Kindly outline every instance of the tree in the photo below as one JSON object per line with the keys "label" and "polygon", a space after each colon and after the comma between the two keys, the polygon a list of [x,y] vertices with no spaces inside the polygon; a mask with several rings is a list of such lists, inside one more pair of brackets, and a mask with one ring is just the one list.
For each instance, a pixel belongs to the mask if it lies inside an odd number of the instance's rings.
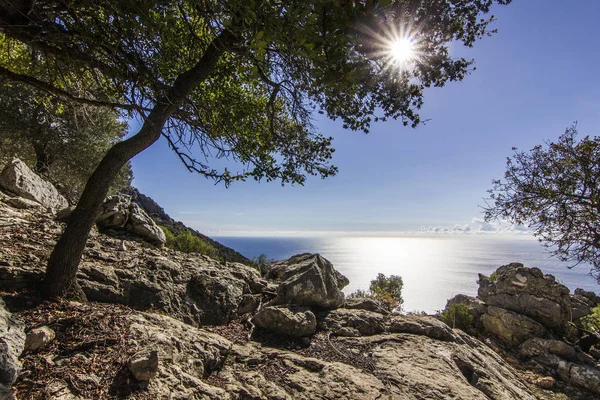
{"label": "tree", "polygon": [[[126,134],[126,125],[114,110],[61,101],[61,99],[36,91],[25,85],[6,83],[0,87],[0,140],[2,152],[0,159],[17,156],[32,164],[35,171],[61,188],[61,192],[73,200],[78,198],[87,180],[108,149]],[[132,178],[131,166],[128,162],[120,173],[113,185],[117,188],[129,186]]]}
{"label": "tree", "polygon": [[501,219],[520,224],[526,224],[533,228],[534,235],[556,256],[562,260],[578,263],[585,262],[591,263],[596,269],[600,271],[600,137],[577,139],[577,130],[575,124],[555,141],[536,146],[527,153],[514,149],[514,155],[507,159],[507,168],[503,180],[493,180],[493,188],[489,190],[491,201],[484,209],[486,220]]}
{"label": "tree", "polygon": [[[341,120],[348,129],[368,131],[371,122],[395,118],[415,127],[421,121],[417,111],[422,105],[424,88],[462,80],[472,67],[472,60],[450,58],[447,44],[459,41],[469,46],[488,33],[492,18],[482,18],[494,3],[507,4],[511,0],[440,1],[404,0],[251,0],[161,1],[157,0],[84,2],[14,0],[0,3],[0,27],[6,50],[0,58],[0,77],[28,84],[52,94],[90,105],[113,107],[139,117],[144,123],[135,135],[111,147],[90,178],[69,223],[51,255],[44,284],[47,296],[64,295],[74,284],[78,264],[96,214],[116,173],[129,159],[164,137],[188,170],[225,183],[251,178],[303,184],[307,174],[325,177],[333,175],[331,139],[315,131],[311,118],[313,110]],[[390,60],[391,41],[409,35],[420,56],[400,70]],[[27,45],[26,60],[43,65],[51,80],[29,75],[21,66],[22,53],[11,52],[13,42]],[[96,80],[104,90],[84,96],[68,91],[68,84],[80,78]],[[240,170],[233,172],[211,168],[207,158],[230,158]]]}

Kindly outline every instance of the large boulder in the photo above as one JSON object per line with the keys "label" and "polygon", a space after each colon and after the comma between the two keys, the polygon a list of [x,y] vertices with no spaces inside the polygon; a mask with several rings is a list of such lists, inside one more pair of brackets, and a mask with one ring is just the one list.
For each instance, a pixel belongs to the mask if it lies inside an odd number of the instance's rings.
{"label": "large boulder", "polygon": [[[60,195],[54,186],[40,177],[29,168],[24,162],[16,158],[5,166],[4,170],[0,174],[0,188],[4,189],[25,199],[34,201],[49,209],[56,211],[68,207],[68,201],[61,195]],[[32,203],[27,203],[29,208]],[[27,202],[20,202],[24,204]]]}
{"label": "large boulder", "polygon": [[253,321],[257,326],[279,335],[298,338],[312,335],[316,332],[317,323],[315,315],[308,309],[303,307],[289,306],[270,306],[262,309],[254,316]]}
{"label": "large boulder", "polygon": [[131,201],[131,197],[123,194],[119,194],[106,198],[96,222],[99,227],[106,231],[110,230],[123,231],[136,235],[151,243],[158,244],[163,244],[167,241],[165,235],[162,230],[148,215],[141,207]]}
{"label": "large boulder", "polygon": [[568,288],[557,282],[552,275],[545,275],[537,268],[527,268],[518,262],[499,267],[490,278],[479,274],[479,284],[478,297],[489,306],[496,306],[531,318],[548,328],[561,332],[565,332],[571,319],[571,303]]}
{"label": "large boulder", "polygon": [[4,301],[0,298],[0,394],[4,392],[8,393],[8,388],[10,388],[17,378],[21,369],[21,364],[18,358],[24,348],[25,338],[24,323],[12,315],[5,307]]}
{"label": "large boulder", "polygon": [[349,309],[342,308],[331,311],[318,313],[318,325],[320,329],[328,330],[339,336],[368,336],[382,333],[386,331],[386,324],[387,320],[386,316],[376,312],[357,309]]}
{"label": "large boulder", "polygon": [[348,279],[337,271],[330,262],[318,254],[310,254],[306,253],[294,256],[286,260],[277,262],[270,265],[266,274],[267,278],[282,282],[279,285],[275,304],[291,304],[322,309],[334,309],[343,306],[345,299],[341,289],[349,284]]}
{"label": "large boulder", "polygon": [[482,318],[483,326],[487,332],[500,338],[502,341],[511,346],[518,346],[526,340],[531,338],[543,336],[547,330],[539,323],[528,317],[508,310],[493,306],[489,306],[487,312]]}

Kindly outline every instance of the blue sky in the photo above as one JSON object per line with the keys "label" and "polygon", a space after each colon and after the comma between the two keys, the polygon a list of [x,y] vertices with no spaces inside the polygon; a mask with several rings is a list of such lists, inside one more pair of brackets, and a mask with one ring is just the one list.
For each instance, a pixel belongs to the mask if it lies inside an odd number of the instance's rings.
{"label": "blue sky", "polygon": [[452,47],[452,55],[476,58],[476,70],[463,81],[427,91],[421,115],[431,121],[415,129],[403,127],[400,122],[390,121],[374,125],[369,135],[343,130],[340,123],[319,119],[316,124],[321,132],[334,137],[333,145],[336,149],[333,162],[340,169],[337,176],[323,180],[312,178],[303,186],[282,186],[278,183],[256,182],[235,183],[227,189],[186,170],[163,140],[133,159],[134,185],[157,201],[174,218],[210,235],[271,235],[285,233],[304,235],[316,232],[398,232],[438,226],[451,228],[457,224],[466,224],[481,216],[480,208],[492,179],[502,177],[506,157],[512,153],[511,148],[529,149],[547,139],[556,139],[573,121],[577,121],[580,135],[597,135],[600,128],[600,26],[596,23],[600,10],[600,0],[514,0],[510,6],[495,8],[497,34],[476,43],[475,48]]}

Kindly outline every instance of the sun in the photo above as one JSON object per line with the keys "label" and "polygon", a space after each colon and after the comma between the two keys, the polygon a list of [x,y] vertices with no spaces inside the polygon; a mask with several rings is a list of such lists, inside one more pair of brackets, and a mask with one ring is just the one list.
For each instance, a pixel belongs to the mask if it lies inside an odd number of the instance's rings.
{"label": "sun", "polygon": [[407,37],[402,37],[400,38],[395,38],[389,42],[389,49],[388,49],[391,60],[396,63],[401,65],[414,60],[416,55],[415,50],[415,46],[414,42],[411,38]]}

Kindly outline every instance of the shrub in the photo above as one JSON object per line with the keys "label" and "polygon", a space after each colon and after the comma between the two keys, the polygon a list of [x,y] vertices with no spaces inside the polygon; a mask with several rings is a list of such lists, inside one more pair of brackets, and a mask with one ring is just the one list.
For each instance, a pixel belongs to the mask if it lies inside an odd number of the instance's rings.
{"label": "shrub", "polygon": [[171,230],[164,226],[159,225],[160,229],[164,232],[166,239],[166,246],[171,247],[173,247],[175,240],[176,236],[171,232]]}
{"label": "shrub", "polygon": [[468,306],[464,304],[455,303],[445,309],[442,313],[440,317],[441,321],[445,323],[449,326],[453,328],[458,328],[464,330],[468,330],[472,327],[473,323],[473,316],[470,312]]}
{"label": "shrub", "polygon": [[600,304],[592,309],[591,313],[586,316],[581,318],[582,326],[586,329],[593,332],[600,333]]}
{"label": "shrub", "polygon": [[215,259],[218,255],[218,251],[209,243],[201,238],[196,236],[190,231],[186,230],[177,235],[176,235],[166,227],[160,226],[166,237],[166,245],[169,247],[182,252],[191,253],[197,253],[209,256]]}
{"label": "shrub", "polygon": [[372,298],[380,301],[388,308],[392,310],[400,307],[403,303],[402,293],[403,281],[400,276],[392,275],[388,277],[381,273],[379,273],[375,279],[371,281],[370,286],[368,291],[359,289],[347,296],[350,298]]}

